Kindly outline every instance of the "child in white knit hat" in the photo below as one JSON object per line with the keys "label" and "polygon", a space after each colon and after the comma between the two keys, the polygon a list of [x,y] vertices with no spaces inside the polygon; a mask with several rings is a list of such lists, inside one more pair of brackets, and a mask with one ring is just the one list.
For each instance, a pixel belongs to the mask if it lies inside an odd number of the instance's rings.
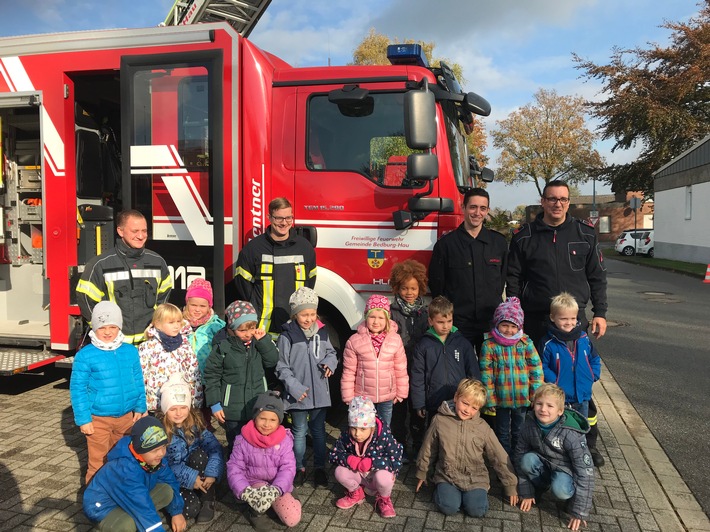
{"label": "child in white knit hat", "polygon": [[223,448],[213,434],[205,428],[204,419],[199,409],[193,407],[191,389],[180,373],[174,373],[162,387],[160,401],[163,422],[168,439],[166,458],[180,485],[180,492],[185,503],[183,513],[186,519],[196,518],[196,523],[208,523],[214,518],[215,496],[215,483],[223,475],[224,467]]}
{"label": "child in white knit hat", "polygon": [[330,454],[330,461],[336,465],[335,478],[346,490],[346,494],[335,502],[338,508],[347,509],[360,504],[365,500],[365,493],[376,496],[375,508],[381,516],[387,518],[396,516],[391,497],[392,489],[401,465],[403,447],[393,437],[388,426],[377,417],[375,406],[369,398],[357,396],[350,401],[348,413],[348,428],[342,432]]}
{"label": "child in white knit hat", "polygon": [[306,476],[304,460],[306,448],[306,435],[309,429],[313,440],[314,470],[313,480],[316,486],[327,486],[328,478],[325,470],[326,460],[326,436],[325,419],[327,410],[331,405],[329,381],[337,366],[337,354],[329,339],[326,327],[317,317],[318,297],[315,291],[307,287],[301,287],[291,295],[289,301],[292,319],[283,326],[283,331],[278,340],[279,358],[276,368],[276,375],[283,382],[285,389],[285,405],[291,416],[297,470],[295,484],[302,485]]}
{"label": "child in white knit hat", "polygon": [[93,307],[90,336],[91,343],[82,348],[75,356],[70,383],[70,394],[75,422],[87,439],[88,465],[86,476],[87,484],[104,463],[108,452],[122,436],[129,434],[134,422],[146,414],[146,399],[142,372],[138,352],[135,346],[123,342],[121,310],[114,302],[102,301]]}

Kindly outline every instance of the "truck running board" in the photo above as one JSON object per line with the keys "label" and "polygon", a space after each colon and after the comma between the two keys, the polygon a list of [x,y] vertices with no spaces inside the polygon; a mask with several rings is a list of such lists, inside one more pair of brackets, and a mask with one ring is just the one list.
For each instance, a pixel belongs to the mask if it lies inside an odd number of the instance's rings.
{"label": "truck running board", "polygon": [[65,355],[59,355],[50,351],[39,351],[16,349],[2,349],[0,352],[0,376],[8,376],[29,371],[44,366],[52,364],[65,358]]}

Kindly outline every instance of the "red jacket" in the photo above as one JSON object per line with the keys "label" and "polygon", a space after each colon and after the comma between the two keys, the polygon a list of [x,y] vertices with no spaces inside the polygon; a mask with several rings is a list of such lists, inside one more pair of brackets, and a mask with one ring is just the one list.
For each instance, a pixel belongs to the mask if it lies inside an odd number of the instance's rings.
{"label": "red jacket", "polygon": [[363,396],[368,397],[375,403],[390,401],[396,398],[403,399],[407,398],[409,393],[409,380],[407,372],[407,362],[404,348],[401,338],[397,332],[397,324],[390,320],[390,330],[387,334],[381,347],[379,356],[376,354],[370,338],[370,334],[364,322],[358,326],[358,331],[347,341],[343,355],[343,372],[341,380],[341,393],[343,401],[348,403],[356,396]]}

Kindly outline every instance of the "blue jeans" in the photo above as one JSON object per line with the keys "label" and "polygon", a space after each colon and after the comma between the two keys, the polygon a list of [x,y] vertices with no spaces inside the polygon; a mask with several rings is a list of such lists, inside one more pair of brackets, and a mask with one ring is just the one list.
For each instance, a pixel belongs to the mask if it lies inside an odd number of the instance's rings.
{"label": "blue jeans", "polygon": [[291,428],[294,439],[294,453],[296,461],[296,466],[298,470],[304,469],[304,459],[306,448],[306,435],[308,430],[310,430],[313,442],[313,456],[315,468],[324,468],[326,456],[326,438],[325,421],[327,408],[319,408],[321,409],[301,410],[289,410],[292,420],[292,426]]}
{"label": "blue jeans", "polygon": [[522,457],[518,474],[527,478],[537,490],[543,490],[549,487],[556,498],[562,500],[567,500],[573,497],[575,493],[574,481],[571,475],[561,471],[552,471],[550,467],[542,461],[538,454],[531,452],[526,454]]}
{"label": "blue jeans", "polygon": [[391,424],[393,408],[393,401],[391,400],[374,404],[378,417],[388,426],[392,425]]}
{"label": "blue jeans", "polygon": [[589,406],[589,401],[583,401],[578,403],[567,403],[566,406],[571,408],[579,413],[586,419],[588,418]]}
{"label": "blue jeans", "polygon": [[507,453],[511,456],[511,451],[514,450],[521,428],[525,421],[527,408],[496,408],[495,425],[495,432],[501,444]]}
{"label": "blue jeans", "polygon": [[462,508],[468,516],[475,517],[483,517],[489,508],[487,493],[486,489],[475,489],[468,491],[459,490],[455,485],[443,482],[436,485],[434,496],[434,502],[441,512],[446,515],[452,515],[456,513]]}

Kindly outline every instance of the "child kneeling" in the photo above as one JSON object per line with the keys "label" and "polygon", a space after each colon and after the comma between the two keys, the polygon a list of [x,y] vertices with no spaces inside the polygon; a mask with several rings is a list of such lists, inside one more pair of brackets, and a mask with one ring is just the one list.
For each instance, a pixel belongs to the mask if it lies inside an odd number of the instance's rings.
{"label": "child kneeling", "polygon": [[388,426],[377,417],[375,406],[369,398],[357,396],[350,401],[348,413],[349,428],[342,432],[330,454],[330,462],[338,465],[335,470],[335,478],[348,492],[336,502],[336,506],[342,509],[347,509],[363,502],[366,494],[376,495],[376,508],[381,516],[387,518],[396,516],[390,495],[397,475],[401,467],[403,448],[393,437]]}
{"label": "child kneeling", "polygon": [[275,392],[270,391],[258,395],[253,410],[253,419],[244,425],[240,435],[236,437],[230,459],[227,464],[227,477],[229,485],[236,498],[245,502],[251,507],[250,520],[256,530],[270,530],[265,512],[271,507],[286,527],[294,527],[301,521],[301,503],[291,495],[296,468],[292,433],[281,425],[284,416],[283,401]]}
{"label": "child kneeling", "polygon": [[520,510],[527,512],[542,492],[549,488],[555,497],[561,500],[570,500],[568,512],[572,515],[567,527],[577,531],[591,511],[594,480],[594,471],[592,458],[586,443],[585,435],[589,429],[587,419],[575,411],[565,408],[565,391],[552,383],[545,383],[536,390],[533,399],[533,414],[528,415],[513,456],[516,469],[519,475],[519,489],[521,496]]}
{"label": "child kneeling", "polygon": [[150,530],[163,529],[162,521],[158,511],[164,508],[171,517],[171,527],[174,532],[185,532],[187,525],[183,513],[183,500],[179,491],[179,484],[165,457],[168,438],[163,426],[157,419],[151,416],[141,417],[134,425],[130,435],[121,438],[107,456],[108,462],[100,468],[87,487],[83,497],[83,509],[86,516],[95,523],[98,530]]}
{"label": "child kneeling", "polygon": [[511,461],[490,426],[480,417],[479,411],[486,403],[486,387],[479,381],[467,377],[459,383],[453,401],[443,402],[428,429],[417,460],[417,493],[426,480],[431,460],[435,461],[433,481],[436,485],[434,496],[434,501],[439,510],[446,515],[451,515],[463,508],[466,514],[473,517],[483,517],[488,510],[489,506],[487,494],[490,488],[489,476],[484,459],[484,454],[496,472],[512,505],[518,502],[516,486],[517,480]]}

